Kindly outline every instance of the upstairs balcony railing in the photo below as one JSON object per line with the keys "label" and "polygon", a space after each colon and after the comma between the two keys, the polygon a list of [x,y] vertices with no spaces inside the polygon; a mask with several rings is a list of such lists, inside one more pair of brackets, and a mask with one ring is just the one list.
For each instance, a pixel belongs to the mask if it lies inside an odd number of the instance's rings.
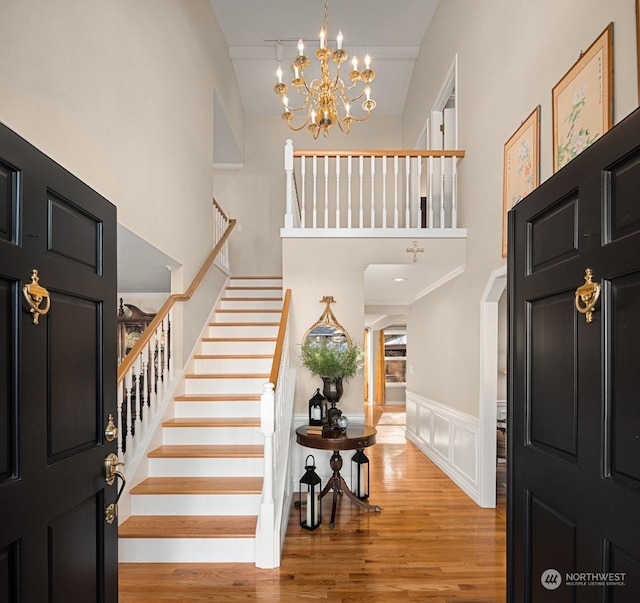
{"label": "upstairs balcony railing", "polygon": [[295,230],[311,229],[315,231],[329,229],[350,236],[357,236],[356,231],[387,229],[399,231],[408,229],[453,230],[458,229],[458,199],[457,176],[458,163],[464,156],[464,150],[429,151],[379,150],[370,151],[358,150],[325,151],[294,150],[292,140],[287,140],[285,147],[286,199],[284,234],[293,235]]}

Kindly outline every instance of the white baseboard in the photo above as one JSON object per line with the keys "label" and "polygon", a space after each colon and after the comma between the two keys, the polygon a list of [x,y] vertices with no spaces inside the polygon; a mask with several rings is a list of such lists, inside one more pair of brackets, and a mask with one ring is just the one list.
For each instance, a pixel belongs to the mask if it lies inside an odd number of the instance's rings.
{"label": "white baseboard", "polygon": [[406,391],[406,437],[413,443],[462,489],[475,502],[480,505],[479,468],[479,420],[475,417],[419,395],[413,392]]}

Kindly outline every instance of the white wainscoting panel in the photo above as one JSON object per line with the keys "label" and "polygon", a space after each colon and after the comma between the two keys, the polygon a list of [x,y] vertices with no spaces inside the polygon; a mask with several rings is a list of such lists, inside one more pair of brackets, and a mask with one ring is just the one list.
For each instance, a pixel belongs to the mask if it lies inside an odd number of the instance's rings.
{"label": "white wainscoting panel", "polygon": [[436,464],[464,491],[478,504],[480,500],[479,475],[479,422],[478,418],[421,396],[413,392],[406,391],[406,437],[412,442]]}

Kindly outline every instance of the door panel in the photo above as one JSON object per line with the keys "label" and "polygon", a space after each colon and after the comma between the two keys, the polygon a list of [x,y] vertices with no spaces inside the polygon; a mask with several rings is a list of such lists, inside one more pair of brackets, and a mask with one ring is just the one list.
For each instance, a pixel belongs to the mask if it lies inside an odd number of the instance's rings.
{"label": "door panel", "polygon": [[566,292],[530,302],[529,314],[530,318],[528,328],[530,339],[528,364],[531,368],[527,421],[529,437],[532,446],[538,446],[553,454],[559,453],[565,458],[575,458],[577,451],[577,397],[576,376],[577,360],[575,351],[576,327],[574,318],[573,299],[573,292]]}
{"label": "door panel", "polygon": [[[81,601],[85,603],[114,603],[117,599],[117,525],[104,523],[105,506],[115,500],[117,485],[107,486],[104,479],[104,458],[116,449],[116,443],[106,443],[103,434],[110,413],[116,416],[116,213],[113,205],[7,128],[0,125],[0,222],[4,234],[0,234],[0,329],[9,336],[0,338],[0,528],[0,603],[32,603]],[[39,284],[49,291],[51,309],[35,323],[21,289],[30,282],[34,268],[39,271]]]}
{"label": "door panel", "polygon": [[[510,453],[508,496],[508,601],[515,603],[566,601],[640,601],[640,408],[637,391],[637,343],[640,337],[640,208],[636,194],[640,186],[640,112],[635,112],[514,207],[509,216],[509,286],[510,342],[508,380]],[[585,283],[586,268],[593,271],[593,281],[602,287],[591,323],[575,307],[575,290]],[[582,574],[624,572],[624,587],[604,581],[591,585],[570,578]],[[553,568],[561,579],[557,586],[543,582],[543,573]]]}

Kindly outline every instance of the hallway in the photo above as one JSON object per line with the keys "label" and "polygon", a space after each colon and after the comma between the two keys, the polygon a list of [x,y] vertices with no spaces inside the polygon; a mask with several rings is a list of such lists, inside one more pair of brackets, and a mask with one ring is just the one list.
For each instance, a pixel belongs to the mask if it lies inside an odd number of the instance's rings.
{"label": "hallway", "polygon": [[404,407],[387,406],[382,413],[377,406],[369,412],[368,422],[374,422],[378,431],[377,444],[367,450],[371,465],[371,502],[382,507],[381,514],[365,512],[343,499],[333,530],[328,525],[330,507],[324,506],[322,526],[312,533],[301,528],[297,509],[292,509],[280,569],[260,570],[249,564],[120,564],[120,603],[258,601],[293,603],[306,600],[333,603],[392,603],[398,601],[438,603],[458,602],[475,603],[500,603],[505,601],[505,496],[499,493],[497,509],[480,509],[430,461],[404,438]]}

